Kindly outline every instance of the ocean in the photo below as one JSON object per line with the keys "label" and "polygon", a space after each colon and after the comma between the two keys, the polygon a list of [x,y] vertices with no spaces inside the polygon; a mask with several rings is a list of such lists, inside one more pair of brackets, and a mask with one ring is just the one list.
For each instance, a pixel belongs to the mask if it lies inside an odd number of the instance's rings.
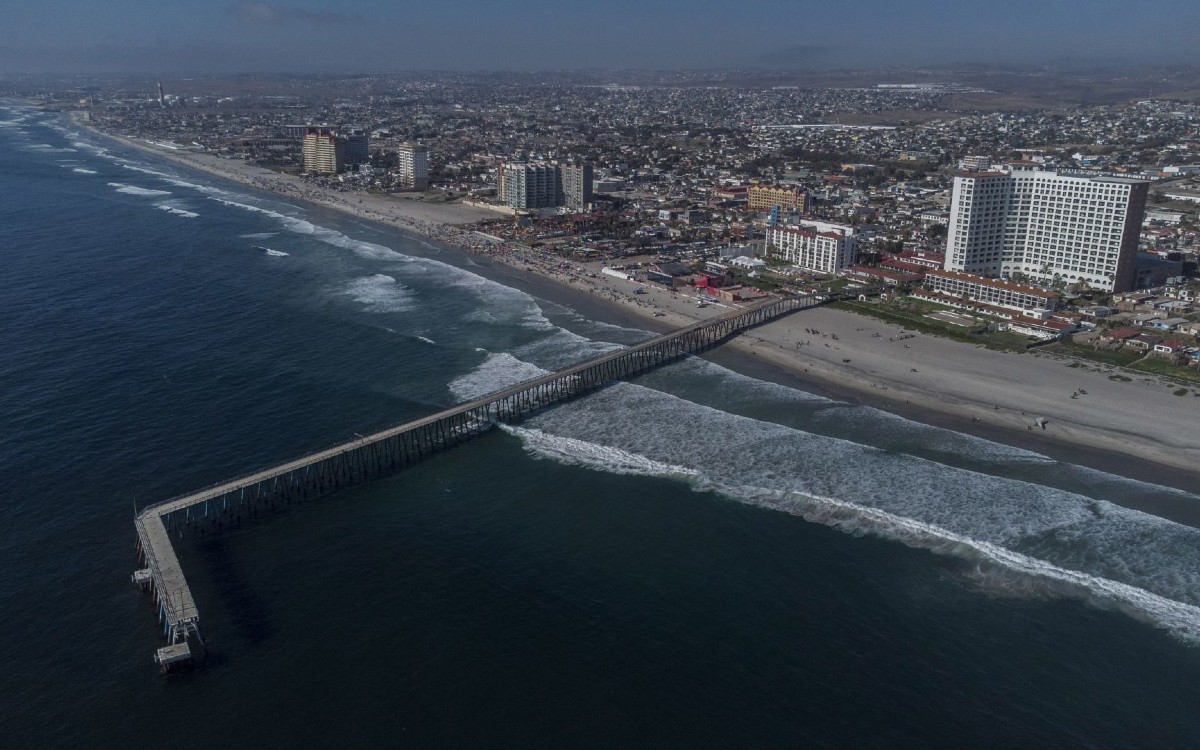
{"label": "ocean", "polygon": [[210,654],[204,669],[162,677],[150,658],[162,641],[151,601],[133,588],[135,508],[389,426],[651,335],[602,309],[519,289],[464,252],[188,170],[82,132],[60,113],[0,105],[0,478],[0,734],[3,747],[298,747],[1077,748],[1195,747],[1200,733],[1200,531],[1124,507],[1200,503],[1200,497],[751,376],[695,357],[505,427],[387,479],[176,545],[198,603]]}

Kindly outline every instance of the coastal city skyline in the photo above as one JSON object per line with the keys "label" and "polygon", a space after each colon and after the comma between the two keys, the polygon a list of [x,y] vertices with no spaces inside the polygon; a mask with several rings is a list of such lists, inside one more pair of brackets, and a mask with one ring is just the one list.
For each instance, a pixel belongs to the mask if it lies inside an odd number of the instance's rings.
{"label": "coastal city skyline", "polygon": [[50,3],[25,3],[9,8],[0,35],[0,76],[51,73],[113,73],[154,72],[160,75],[249,72],[384,72],[406,70],[497,70],[799,68],[815,69],[972,64],[1059,65],[1073,67],[1200,63],[1192,29],[1200,28],[1200,7],[1184,0],[1164,0],[1150,8],[1107,0],[996,3],[860,0],[836,4],[796,0],[769,0],[732,7],[720,3],[671,0],[499,4],[476,0],[410,4],[357,0],[333,6],[304,0],[169,3],[152,9],[130,0],[102,4],[63,0]]}
{"label": "coastal city skyline", "polygon": [[13,613],[0,646],[5,742],[22,747],[522,747],[1189,748],[1200,731],[1193,695],[1200,675],[1200,65],[1186,32],[1144,43],[1164,28],[1200,29],[1200,9],[1169,0],[1150,12],[1114,2],[817,3],[777,0],[742,7],[663,0],[596,5],[262,1],[145,6],[120,0],[20,7],[0,36],[0,381],[1,526],[0,608]]}

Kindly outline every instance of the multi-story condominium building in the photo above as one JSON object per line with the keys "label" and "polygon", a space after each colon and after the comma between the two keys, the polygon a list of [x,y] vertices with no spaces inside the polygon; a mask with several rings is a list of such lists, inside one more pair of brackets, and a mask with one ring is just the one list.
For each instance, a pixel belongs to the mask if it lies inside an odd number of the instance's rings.
{"label": "multi-story condominium building", "polygon": [[336,174],[342,171],[345,165],[345,143],[332,128],[310,126],[306,128],[302,147],[304,171],[311,174]]}
{"label": "multi-story condominium building", "polygon": [[429,166],[428,147],[412,143],[405,143],[400,145],[397,152],[399,161],[398,174],[401,182],[404,186],[417,190],[425,190],[429,184]]}
{"label": "multi-story condominium building", "polygon": [[754,211],[768,211],[774,206],[779,206],[783,212],[788,213],[792,212],[803,213],[807,210],[807,195],[804,190],[798,187],[779,187],[760,185],[751,185],[747,191],[747,208]]}
{"label": "multi-story condominium building", "polygon": [[1146,180],[1023,169],[1009,171],[970,173],[955,177],[948,234],[945,269],[994,277],[1025,278],[1045,284],[1081,284],[1104,291],[1125,291],[1136,286],[1136,254],[1149,184]]}
{"label": "multi-story condominium building", "polygon": [[988,170],[991,164],[991,157],[983,156],[965,156],[960,161],[960,168],[964,171],[984,171]]}
{"label": "multi-story condominium building", "polygon": [[498,158],[496,162],[497,197],[507,205],[507,177],[508,173],[506,169],[506,163],[502,158]]}
{"label": "multi-story condominium building", "polygon": [[561,173],[558,165],[546,163],[507,162],[503,166],[504,176],[503,183],[505,193],[501,196],[505,204],[515,208],[530,209],[547,208],[561,205]]}
{"label": "multi-story condominium building", "polygon": [[563,206],[578,209],[586,208],[592,201],[593,168],[591,164],[583,162],[551,163],[545,162],[530,163],[520,162],[507,162],[500,166],[498,177],[498,197],[507,205],[515,208],[530,209],[549,208]]}
{"label": "multi-story condominium building", "polygon": [[344,127],[340,130],[346,142],[345,149],[345,160],[348,165],[369,163],[370,158],[369,149],[369,135],[367,131],[361,128],[351,127]]}
{"label": "multi-story condominium building", "polygon": [[1058,292],[998,279],[991,279],[963,272],[941,270],[926,272],[924,285],[931,290],[953,298],[965,298],[972,301],[1022,312],[1031,311],[1054,311],[1061,303],[1061,296]]}
{"label": "multi-story condominium building", "polygon": [[576,209],[585,209],[592,203],[593,175],[593,168],[590,163],[582,162],[566,163],[561,166],[562,196],[562,205]]}
{"label": "multi-story condominium building", "polygon": [[768,227],[766,234],[766,246],[768,255],[786,260],[796,266],[816,273],[833,274],[851,266],[854,260],[855,232],[853,227],[831,223],[803,221],[796,225]]}

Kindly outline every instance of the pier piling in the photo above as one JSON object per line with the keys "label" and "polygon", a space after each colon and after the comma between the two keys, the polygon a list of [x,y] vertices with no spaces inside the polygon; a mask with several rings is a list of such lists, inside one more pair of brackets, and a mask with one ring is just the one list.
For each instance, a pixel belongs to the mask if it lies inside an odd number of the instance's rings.
{"label": "pier piling", "polygon": [[193,493],[149,505],[136,514],[137,551],[140,567],[130,578],[139,590],[153,594],[168,645],[158,649],[153,658],[164,672],[192,662],[203,647],[197,609],[170,539],[172,532],[182,538],[188,528],[212,529],[239,523],[243,515],[324,495],[395,472],[435,453],[483,434],[498,422],[516,422],[541,409],[586,394],[616,380],[631,378],[719,344],[737,333],[792,312],[821,304],[812,297],[787,297],[733,311],[475,399],[421,419],[365,436],[357,435],[353,441]]}

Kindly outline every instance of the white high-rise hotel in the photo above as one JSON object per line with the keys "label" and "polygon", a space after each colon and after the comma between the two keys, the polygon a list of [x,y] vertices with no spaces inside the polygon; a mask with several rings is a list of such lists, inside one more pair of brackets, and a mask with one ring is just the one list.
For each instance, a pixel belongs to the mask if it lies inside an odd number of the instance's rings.
{"label": "white high-rise hotel", "polygon": [[1126,291],[1135,287],[1137,249],[1149,183],[1144,180],[1114,177],[1076,176],[1031,169],[1018,169],[1002,172],[970,173],[955,177],[949,225],[945,269],[1008,279],[1017,274],[1041,283],[1085,284],[1095,290]]}
{"label": "white high-rise hotel", "polygon": [[771,226],[767,228],[765,241],[768,255],[780,258],[804,269],[823,274],[835,274],[851,266],[855,257],[855,230],[852,226],[805,220],[794,226]]}

